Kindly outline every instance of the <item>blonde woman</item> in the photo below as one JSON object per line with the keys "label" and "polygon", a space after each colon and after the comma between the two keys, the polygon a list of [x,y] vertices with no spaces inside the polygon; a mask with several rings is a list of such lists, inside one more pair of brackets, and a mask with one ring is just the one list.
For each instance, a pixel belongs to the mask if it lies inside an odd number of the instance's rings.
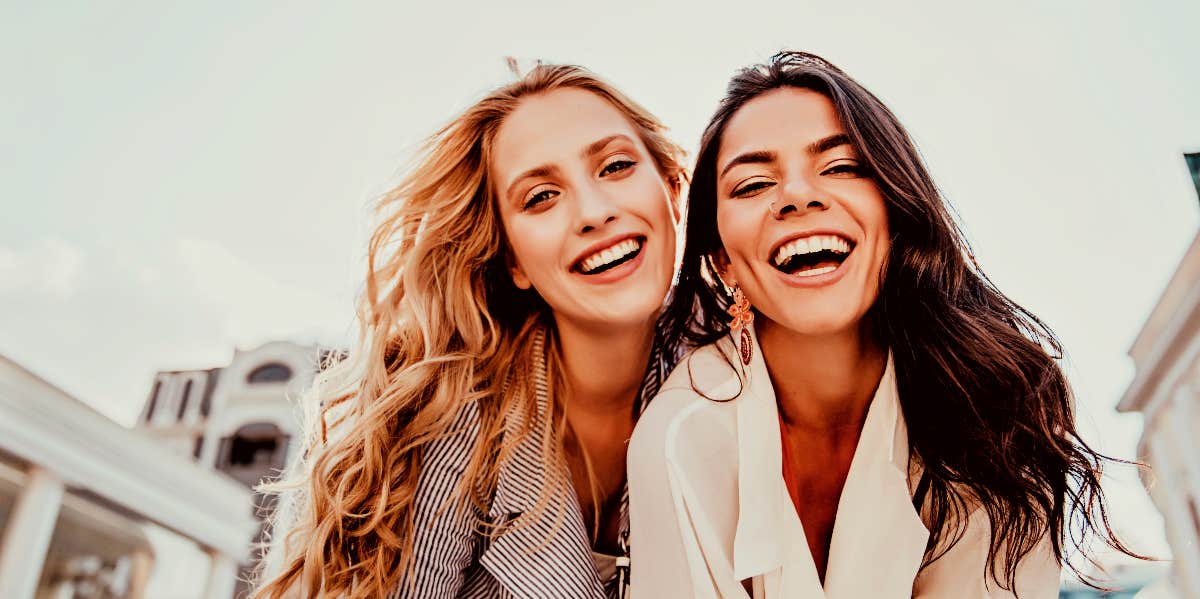
{"label": "blonde woman", "polygon": [[381,221],[370,240],[368,278],[360,308],[361,340],[356,351],[326,374],[316,393],[326,407],[296,483],[302,491],[276,534],[285,536],[255,597],[439,598],[470,597],[612,597],[624,592],[627,577],[625,447],[645,398],[652,396],[673,355],[656,336],[656,323],[674,275],[677,202],[686,178],[679,151],[653,116],[608,84],[580,67],[539,65],[519,80],[492,92],[434,135],[406,179],[380,202]]}

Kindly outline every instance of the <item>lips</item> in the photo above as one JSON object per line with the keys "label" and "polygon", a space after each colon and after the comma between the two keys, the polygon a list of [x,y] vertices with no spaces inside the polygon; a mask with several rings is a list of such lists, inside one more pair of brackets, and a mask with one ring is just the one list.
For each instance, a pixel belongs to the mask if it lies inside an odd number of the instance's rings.
{"label": "lips", "polygon": [[599,275],[637,258],[642,251],[645,245],[646,238],[638,235],[627,235],[593,245],[572,263],[570,271],[587,276]]}
{"label": "lips", "polygon": [[770,259],[772,266],[785,274],[798,277],[814,277],[833,272],[847,259],[856,246],[855,242],[842,234],[834,232],[820,232],[791,237],[778,244]]}

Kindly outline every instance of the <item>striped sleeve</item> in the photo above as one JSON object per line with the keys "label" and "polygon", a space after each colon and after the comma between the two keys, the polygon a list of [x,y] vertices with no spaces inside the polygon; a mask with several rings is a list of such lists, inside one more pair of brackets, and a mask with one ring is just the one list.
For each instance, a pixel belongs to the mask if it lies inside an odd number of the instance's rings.
{"label": "striped sleeve", "polygon": [[431,443],[425,450],[415,498],[413,571],[392,595],[390,599],[452,599],[459,596],[466,571],[473,561],[480,540],[475,530],[476,511],[472,505],[452,505],[447,502],[465,470],[477,441],[479,428],[477,408],[473,403],[464,407],[448,435]]}

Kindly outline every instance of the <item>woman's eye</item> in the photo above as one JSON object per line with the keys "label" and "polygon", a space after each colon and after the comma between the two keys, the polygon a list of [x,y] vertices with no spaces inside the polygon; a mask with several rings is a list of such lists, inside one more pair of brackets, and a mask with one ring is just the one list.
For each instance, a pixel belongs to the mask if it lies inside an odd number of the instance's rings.
{"label": "woman's eye", "polygon": [[622,171],[626,170],[636,165],[636,162],[628,160],[615,160],[607,164],[600,173],[600,176],[603,177]]}
{"label": "woman's eye", "polygon": [[730,195],[734,197],[743,197],[751,195],[758,191],[775,185],[773,181],[760,180],[758,181],[753,181],[736,188]]}
{"label": "woman's eye", "polygon": [[558,193],[557,191],[547,189],[539,192],[528,198],[522,206],[522,209],[527,211],[533,209],[555,197]]}
{"label": "woman's eye", "polygon": [[835,175],[859,177],[864,175],[866,171],[865,168],[855,163],[843,163],[832,166],[821,173],[823,175]]}

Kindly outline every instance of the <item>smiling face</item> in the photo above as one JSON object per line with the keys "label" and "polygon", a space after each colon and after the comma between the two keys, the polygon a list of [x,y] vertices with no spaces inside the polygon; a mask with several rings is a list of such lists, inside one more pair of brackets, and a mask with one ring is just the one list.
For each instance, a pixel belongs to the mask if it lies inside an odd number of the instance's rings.
{"label": "smiling face", "polygon": [[812,90],[786,87],[770,91],[747,102],[727,123],[717,156],[717,226],[725,254],[723,276],[730,285],[736,282],[766,321],[759,326],[778,325],[802,335],[826,335],[856,331],[878,295],[881,276],[891,246],[885,200],[846,135],[830,99]]}
{"label": "smiling face", "polygon": [[609,327],[630,324],[642,325],[656,318],[674,276],[676,218],[668,186],[631,122],[609,102],[592,92],[574,88],[564,88],[524,98],[500,127],[494,140],[490,172],[512,259],[511,274],[519,288],[536,290],[554,311],[557,320],[568,319],[580,327]]}

